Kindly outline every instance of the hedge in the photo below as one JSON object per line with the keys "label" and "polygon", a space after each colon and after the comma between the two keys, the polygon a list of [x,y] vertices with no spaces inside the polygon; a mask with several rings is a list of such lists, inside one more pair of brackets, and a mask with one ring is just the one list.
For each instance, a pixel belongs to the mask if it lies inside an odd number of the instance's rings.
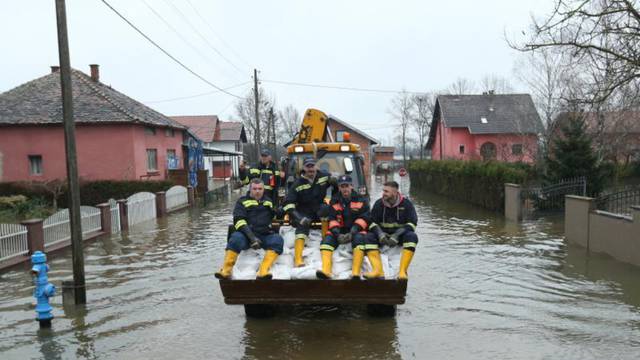
{"label": "hedge", "polygon": [[[111,198],[118,199],[126,198],[131,195],[138,192],[152,192],[165,191],[175,184],[171,181],[129,181],[100,180],[96,181],[81,181],[80,188],[81,204],[94,206],[100,203],[105,202]],[[53,193],[48,190],[44,183],[28,182],[4,182],[0,184],[0,196],[24,195],[31,199],[45,199],[49,204],[53,204]],[[57,206],[60,208],[68,208],[69,198],[67,189],[65,185],[57,197]],[[51,185],[47,186],[51,189]]]}
{"label": "hedge", "polygon": [[443,195],[458,200],[481,206],[490,210],[500,211],[504,209],[504,183],[510,183],[525,184],[536,177],[534,167],[521,163],[511,163],[451,160],[427,160],[425,161],[411,161],[408,167],[412,186],[412,190],[423,190]]}

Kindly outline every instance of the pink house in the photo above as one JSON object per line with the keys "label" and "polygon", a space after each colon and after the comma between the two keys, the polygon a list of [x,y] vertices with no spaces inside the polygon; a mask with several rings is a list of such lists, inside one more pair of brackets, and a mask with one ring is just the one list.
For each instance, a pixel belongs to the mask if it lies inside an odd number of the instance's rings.
{"label": "pink house", "polygon": [[[184,126],[155,111],[100,82],[98,65],[91,65],[91,76],[72,69],[72,81],[79,175],[84,180],[110,179],[117,180],[166,179],[167,168],[183,168],[183,137],[187,136]],[[0,181],[43,181],[66,178],[66,170],[59,68],[53,66],[51,73],[0,94]]]}
{"label": "pink house", "polygon": [[512,162],[533,162],[537,157],[539,135],[543,129],[542,123],[529,94],[498,94],[488,93],[481,95],[441,95],[437,97],[432,124],[426,148],[431,152],[431,158],[435,160],[452,159],[469,160],[476,159]]}

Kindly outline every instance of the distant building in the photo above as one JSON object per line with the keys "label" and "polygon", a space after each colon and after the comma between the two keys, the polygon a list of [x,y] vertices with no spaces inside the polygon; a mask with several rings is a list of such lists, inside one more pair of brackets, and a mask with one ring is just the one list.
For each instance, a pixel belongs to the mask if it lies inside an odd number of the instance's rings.
{"label": "distant building", "polygon": [[[183,143],[188,139],[185,127],[160,113],[100,82],[99,65],[91,65],[91,76],[74,69],[71,73],[79,177],[86,180],[107,179],[119,180],[166,179],[168,168],[182,168],[184,163]],[[54,66],[50,74],[23,84],[0,95],[0,181],[42,181],[67,178],[62,120],[62,106],[59,67]]]}
{"label": "distant building", "polygon": [[389,146],[377,146],[373,148],[373,165],[376,173],[386,172],[392,170],[394,161],[395,147]]}
{"label": "distant building", "polygon": [[350,142],[360,145],[361,152],[365,159],[364,168],[365,174],[369,175],[371,172],[372,146],[378,143],[374,138],[346,122],[338,119],[333,116],[329,116],[327,123],[334,140],[339,142],[344,140],[344,134],[348,132],[350,135]]}
{"label": "distant building", "polygon": [[533,162],[538,152],[538,139],[543,127],[530,95],[526,94],[497,94],[489,93],[481,95],[439,95],[436,101],[432,124],[426,146],[433,160],[452,159],[469,160],[473,159],[492,160],[511,162]]}

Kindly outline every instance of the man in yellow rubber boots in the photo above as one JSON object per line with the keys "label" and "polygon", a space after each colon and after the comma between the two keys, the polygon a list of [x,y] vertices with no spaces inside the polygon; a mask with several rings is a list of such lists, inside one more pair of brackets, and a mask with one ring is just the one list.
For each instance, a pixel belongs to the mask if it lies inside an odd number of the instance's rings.
{"label": "man in yellow rubber boots", "polygon": [[[316,276],[320,279],[330,279],[332,275],[332,259],[333,251],[341,244],[351,243],[353,251],[352,280],[360,280],[360,274],[365,251],[367,251],[366,236],[366,230],[369,224],[370,208],[368,199],[359,195],[353,188],[351,176],[342,174],[337,180],[339,192],[331,198],[329,216],[329,228],[320,246],[322,261],[322,269],[316,272]],[[376,264],[373,260],[375,272],[365,274],[365,278],[382,276],[382,265],[379,260]],[[377,240],[373,245],[378,250]],[[373,251],[372,246],[367,247]]]}
{"label": "man in yellow rubber boots", "polygon": [[256,278],[262,280],[268,280],[273,277],[269,271],[276,258],[283,252],[283,238],[272,230],[272,223],[275,213],[272,201],[264,195],[264,185],[261,179],[257,178],[250,181],[250,187],[248,195],[238,198],[233,212],[235,232],[232,233],[227,244],[223,266],[215,275],[217,279],[229,279],[234,265],[240,252],[249,248],[257,249],[262,248],[266,250],[264,258],[259,268]]}
{"label": "man in yellow rubber boots", "polygon": [[411,201],[403,196],[399,191],[399,186],[397,182],[393,181],[384,183],[382,198],[376,201],[371,212],[371,223],[369,226],[368,242],[379,241],[380,245],[386,245],[391,247],[401,245],[403,248],[400,263],[398,277],[399,280],[407,280],[408,276],[407,271],[415,251],[418,242],[418,238],[415,232],[418,220],[416,211]]}

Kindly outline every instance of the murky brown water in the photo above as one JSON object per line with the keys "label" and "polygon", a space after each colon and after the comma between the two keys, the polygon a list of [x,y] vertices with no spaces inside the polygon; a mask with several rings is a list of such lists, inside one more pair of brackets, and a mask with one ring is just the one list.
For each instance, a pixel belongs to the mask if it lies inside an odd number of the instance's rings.
{"label": "murky brown water", "polygon": [[[520,224],[507,223],[498,215],[432,195],[413,193],[419,213],[420,243],[411,269],[407,303],[398,307],[396,318],[370,318],[360,307],[286,307],[272,319],[246,319],[242,307],[224,305],[217,281],[212,276],[222,260],[230,204],[221,202],[208,209],[175,214],[162,221],[134,228],[127,236],[117,235],[91,243],[86,249],[86,270],[88,285],[88,304],[85,309],[63,309],[60,295],[53,300],[55,318],[52,331],[40,332],[34,319],[31,278],[24,268],[0,274],[0,359],[50,358],[184,359],[277,359],[316,359],[333,358],[392,359],[409,358],[460,359],[640,359],[640,269],[600,256],[586,256],[584,250],[563,244],[561,219],[546,219]],[[71,277],[70,253],[66,251],[50,259],[52,281],[57,285]]]}

